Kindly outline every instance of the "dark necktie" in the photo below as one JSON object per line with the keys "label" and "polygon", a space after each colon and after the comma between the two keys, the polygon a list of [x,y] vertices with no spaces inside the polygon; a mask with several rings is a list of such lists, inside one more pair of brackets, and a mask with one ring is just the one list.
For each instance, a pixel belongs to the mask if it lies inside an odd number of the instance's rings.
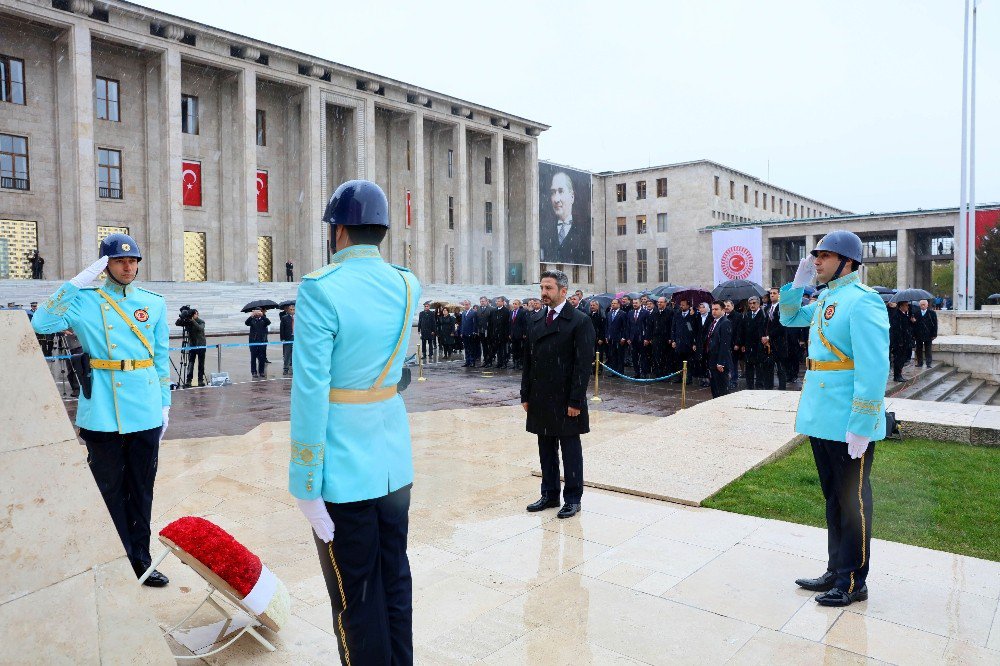
{"label": "dark necktie", "polygon": [[553,308],[549,308],[546,318],[546,326],[552,325],[551,324],[555,315],[555,311]]}

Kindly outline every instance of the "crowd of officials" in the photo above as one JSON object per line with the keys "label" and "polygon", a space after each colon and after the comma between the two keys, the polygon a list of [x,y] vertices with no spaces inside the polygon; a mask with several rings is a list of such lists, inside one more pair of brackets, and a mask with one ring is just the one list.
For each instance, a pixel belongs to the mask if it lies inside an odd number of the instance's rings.
{"label": "crowd of officials", "polygon": [[[778,304],[780,290],[773,288],[762,296],[735,303],[731,300],[720,301],[717,306],[729,324],[714,330],[713,304],[643,295],[634,299],[626,295],[612,300],[605,308],[599,300],[585,297],[578,289],[567,302],[589,316],[595,331],[595,355],[613,371],[639,379],[656,379],[679,373],[687,361],[689,385],[696,381],[703,387],[712,387],[714,396],[742,388],[783,390],[798,383],[808,354],[808,328],[782,326]],[[476,305],[464,299],[458,308],[426,301],[418,317],[421,360],[447,360],[464,353],[464,367],[521,369],[530,316],[544,308],[539,298],[514,299],[482,297]],[[916,350],[916,365],[930,367],[932,360],[931,343],[937,335],[937,318],[926,299],[911,311],[910,303],[887,303],[890,321],[890,344],[894,381],[905,381],[901,371]],[[713,368],[724,367],[725,377],[713,379]],[[680,375],[670,379],[679,384]],[[817,299],[813,294],[805,302]]]}

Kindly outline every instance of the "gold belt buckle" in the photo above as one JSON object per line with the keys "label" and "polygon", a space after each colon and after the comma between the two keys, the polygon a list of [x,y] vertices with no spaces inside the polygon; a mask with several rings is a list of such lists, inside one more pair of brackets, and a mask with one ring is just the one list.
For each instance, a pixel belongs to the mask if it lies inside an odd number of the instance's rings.
{"label": "gold belt buckle", "polygon": [[134,359],[124,359],[121,361],[122,371],[132,371],[135,369],[134,364]]}

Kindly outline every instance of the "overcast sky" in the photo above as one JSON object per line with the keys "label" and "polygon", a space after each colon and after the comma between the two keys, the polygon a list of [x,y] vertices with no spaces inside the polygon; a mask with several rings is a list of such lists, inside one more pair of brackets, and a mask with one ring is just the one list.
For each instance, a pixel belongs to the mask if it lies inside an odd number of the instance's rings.
{"label": "overcast sky", "polygon": [[[957,206],[959,198],[963,0],[664,0],[645,2],[572,1],[424,2],[322,2],[318,0],[144,0],[144,5],[552,125],[541,137],[538,157],[594,171],[618,170],[704,158],[715,160],[828,204],[859,212]],[[979,10],[977,117],[977,201],[1000,200],[1000,0],[985,0]]]}

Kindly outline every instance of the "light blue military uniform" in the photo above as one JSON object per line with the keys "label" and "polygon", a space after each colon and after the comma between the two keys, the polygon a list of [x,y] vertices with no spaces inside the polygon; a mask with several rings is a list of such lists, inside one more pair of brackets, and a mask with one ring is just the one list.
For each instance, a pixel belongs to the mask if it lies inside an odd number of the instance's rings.
{"label": "light blue military uniform", "polygon": [[[153,349],[153,366],[128,370],[93,369],[92,396],[88,399],[81,394],[76,417],[76,425],[87,430],[106,432],[131,433],[159,427],[163,424],[162,408],[171,404],[168,349],[168,327],[163,296],[133,285],[123,287],[109,279],[100,289],[110,297],[145,337]],[[120,314],[101,296],[96,287],[79,288],[68,281],[39,307],[31,321],[35,332],[46,334],[72,328],[83,348],[93,359],[147,361],[151,355]]]}
{"label": "light blue military uniform", "polygon": [[[802,306],[803,289],[787,284],[780,289],[780,315],[782,325],[792,327],[809,327],[809,358],[795,425],[796,432],[813,437],[844,442],[847,431],[877,441],[885,438],[884,393],[889,370],[888,341],[888,318],[885,306],[877,292],[860,282],[859,273],[855,271],[830,282],[818,295],[816,303]],[[846,357],[854,366],[850,369],[809,369],[812,364],[843,364]]]}
{"label": "light blue military uniform", "polygon": [[[413,482],[413,470],[410,432],[405,406],[394,387],[400,378],[411,329],[406,311],[416,312],[421,290],[418,279],[406,269],[386,263],[374,245],[353,245],[336,253],[331,264],[305,276],[297,293],[291,410],[291,453],[288,488],[293,496],[304,500],[321,498],[334,504],[380,498]],[[392,361],[381,385],[383,400],[366,396],[392,356]],[[330,391],[348,389],[346,401],[356,397],[358,402],[343,401]]]}

